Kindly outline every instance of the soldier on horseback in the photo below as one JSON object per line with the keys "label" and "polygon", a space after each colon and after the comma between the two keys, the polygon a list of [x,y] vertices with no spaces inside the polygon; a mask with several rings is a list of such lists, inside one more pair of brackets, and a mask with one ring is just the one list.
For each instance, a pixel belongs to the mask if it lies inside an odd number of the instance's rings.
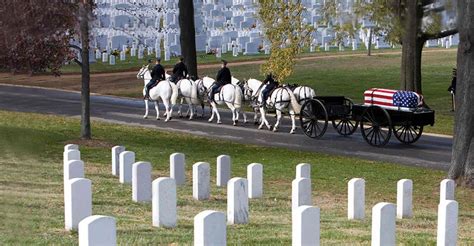
{"label": "soldier on horseback", "polygon": [[175,64],[175,65],[172,72],[173,73],[170,78],[170,81],[176,83],[180,80],[187,77],[188,73],[187,67],[186,66],[183,61],[185,60],[183,59],[185,58],[181,57],[179,58],[179,62]]}
{"label": "soldier on horseback", "polygon": [[262,105],[265,106],[266,104],[266,102],[271,91],[276,88],[279,84],[274,78],[274,77],[272,73],[268,73],[266,78],[262,83],[267,86],[265,88],[262,92]]}
{"label": "soldier on horseback", "polygon": [[214,101],[214,96],[218,91],[218,89],[227,84],[230,84],[232,80],[232,76],[230,71],[228,67],[227,66],[227,62],[226,60],[222,60],[222,67],[218,72],[216,77],[216,81],[212,88],[211,87],[211,91],[209,95],[209,101]]}
{"label": "soldier on horseback", "polygon": [[[165,71],[162,65],[160,64],[161,60],[162,59],[158,58],[155,61],[155,65],[151,73],[152,78],[148,83],[146,86],[146,94],[144,98],[145,99],[149,98],[149,91],[160,82],[160,81],[165,80]],[[149,62],[150,64],[152,60],[149,60]]]}

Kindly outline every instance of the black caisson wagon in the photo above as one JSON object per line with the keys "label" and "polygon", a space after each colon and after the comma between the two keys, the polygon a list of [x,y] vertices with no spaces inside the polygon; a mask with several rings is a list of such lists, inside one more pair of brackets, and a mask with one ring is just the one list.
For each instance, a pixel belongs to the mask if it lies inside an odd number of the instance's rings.
{"label": "black caisson wagon", "polygon": [[354,104],[352,100],[343,96],[319,96],[308,100],[303,103],[300,114],[300,121],[302,129],[305,135],[312,138],[321,138],[325,133],[330,122],[335,129],[340,135],[347,136],[352,135],[360,125],[361,133],[366,142],[373,146],[382,147],[388,143],[392,134],[401,142],[407,144],[411,144],[417,141],[422,134],[424,126],[434,124],[434,111],[426,107],[419,107],[413,110],[408,110],[387,108],[375,105]]}

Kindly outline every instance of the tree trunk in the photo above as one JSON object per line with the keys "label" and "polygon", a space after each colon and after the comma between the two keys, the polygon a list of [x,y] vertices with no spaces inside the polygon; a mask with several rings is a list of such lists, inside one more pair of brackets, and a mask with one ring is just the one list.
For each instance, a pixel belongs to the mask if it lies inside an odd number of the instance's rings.
{"label": "tree trunk", "polygon": [[418,4],[419,0],[410,0],[405,3],[406,7],[405,11],[404,32],[402,35],[402,52],[401,75],[401,90],[414,91],[418,93],[422,93],[421,72],[421,63],[422,51],[425,41],[421,36],[421,23],[423,15],[423,10],[421,4]]}
{"label": "tree trunk", "polygon": [[452,179],[458,180],[460,183],[472,188],[474,188],[474,129],[473,125],[474,119],[474,75],[473,71],[474,63],[474,2],[470,0],[458,0],[457,4],[458,18],[458,27],[460,39],[457,56],[457,77],[456,100],[457,107],[456,111],[453,144],[451,164],[448,176]]}
{"label": "tree trunk", "polygon": [[91,133],[90,110],[90,78],[89,55],[89,19],[92,8],[88,0],[84,0],[80,5],[80,32],[81,40],[82,48],[81,46],[82,71],[81,75],[82,80],[81,99],[81,139],[91,139]]}
{"label": "tree trunk", "polygon": [[180,36],[180,40],[181,52],[184,58],[184,61],[188,69],[189,75],[197,78],[197,62],[196,53],[195,32],[194,15],[194,11],[193,0],[179,0],[178,6],[179,8],[179,24],[181,32]]}
{"label": "tree trunk", "polygon": [[368,48],[368,54],[366,55],[371,56],[372,43],[373,31],[370,27],[369,32],[369,36],[368,45],[367,50]]}

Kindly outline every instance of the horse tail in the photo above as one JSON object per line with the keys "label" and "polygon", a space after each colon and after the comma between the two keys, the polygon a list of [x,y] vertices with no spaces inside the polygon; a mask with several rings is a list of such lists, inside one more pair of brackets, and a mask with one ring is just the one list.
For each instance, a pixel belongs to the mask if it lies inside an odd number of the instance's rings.
{"label": "horse tail", "polygon": [[236,85],[234,85],[235,92],[235,96],[234,103],[235,108],[240,109],[242,107],[242,103],[243,93],[240,87]]}
{"label": "horse tail", "polygon": [[177,85],[171,82],[167,82],[170,84],[172,90],[171,99],[171,104],[174,105],[176,104],[178,96],[179,96],[178,93],[178,89]]}
{"label": "horse tail", "polygon": [[301,110],[301,105],[299,104],[297,99],[293,93],[289,88],[285,87],[290,97],[290,99],[291,105],[295,114],[299,114]]}
{"label": "horse tail", "polygon": [[199,104],[199,100],[200,101],[197,94],[198,93],[197,90],[197,84],[193,81],[189,80],[191,85],[191,103],[194,104]]}

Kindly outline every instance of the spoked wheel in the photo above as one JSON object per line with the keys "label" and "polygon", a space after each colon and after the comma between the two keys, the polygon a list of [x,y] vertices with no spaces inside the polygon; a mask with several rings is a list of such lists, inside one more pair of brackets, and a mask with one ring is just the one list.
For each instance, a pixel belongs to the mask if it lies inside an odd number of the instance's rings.
{"label": "spoked wheel", "polygon": [[339,116],[340,118],[336,120],[332,120],[332,124],[333,126],[340,135],[347,136],[352,135],[356,130],[358,125],[358,121],[352,120],[352,110],[353,102],[350,98],[345,98],[342,106],[343,108],[343,113]]}
{"label": "spoked wheel", "polygon": [[393,126],[393,131],[396,138],[401,142],[407,144],[411,144],[415,142],[421,137],[423,130],[423,126],[419,126],[413,125],[409,122],[406,122],[400,126]]}
{"label": "spoked wheel", "polygon": [[381,147],[385,145],[389,142],[391,136],[392,130],[392,126],[391,119],[387,111],[381,107],[375,106],[371,106],[366,108],[362,115],[362,118],[360,122],[360,126],[362,135],[366,142],[373,146],[377,147]]}
{"label": "spoked wheel", "polygon": [[310,100],[307,100],[302,106],[300,114],[300,121],[303,132],[308,136],[312,138],[319,138],[323,136],[327,129],[328,123],[328,117],[326,109],[322,103],[319,100],[314,99]]}

